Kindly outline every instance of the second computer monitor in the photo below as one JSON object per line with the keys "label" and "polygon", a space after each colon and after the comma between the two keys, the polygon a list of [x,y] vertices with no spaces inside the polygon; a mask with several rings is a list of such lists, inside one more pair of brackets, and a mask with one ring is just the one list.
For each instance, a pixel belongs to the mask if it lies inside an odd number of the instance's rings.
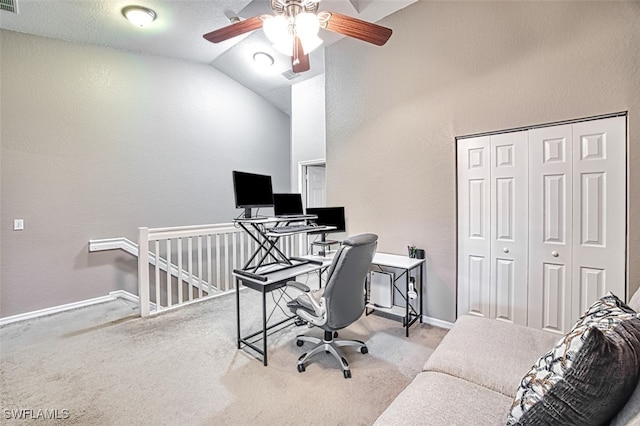
{"label": "second computer monitor", "polygon": [[316,215],[317,219],[313,221],[320,226],[330,226],[337,228],[329,231],[322,231],[322,233],[334,233],[347,231],[346,230],[344,207],[319,207],[315,208],[307,208],[307,214]]}
{"label": "second computer monitor", "polygon": [[283,217],[300,216],[304,214],[302,202],[301,194],[297,193],[273,193],[274,211],[275,217]]}

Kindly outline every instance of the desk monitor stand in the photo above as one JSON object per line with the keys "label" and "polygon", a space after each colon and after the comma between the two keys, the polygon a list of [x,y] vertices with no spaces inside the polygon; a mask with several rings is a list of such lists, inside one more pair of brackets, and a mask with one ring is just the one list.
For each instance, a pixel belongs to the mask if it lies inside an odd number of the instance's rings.
{"label": "desk monitor stand", "polygon": [[322,232],[320,235],[320,240],[312,243],[312,245],[317,245],[321,247],[320,252],[319,250],[318,255],[323,257],[327,255],[328,249],[330,249],[330,246],[339,242],[335,240],[327,240],[326,237],[327,233]]}
{"label": "desk monitor stand", "polygon": [[327,233],[324,233],[324,232],[320,234],[320,239],[319,243],[328,245],[335,244],[339,241],[333,240],[327,240],[326,237]]}
{"label": "desk monitor stand", "polygon": [[244,218],[246,219],[250,219],[252,217],[251,212],[252,214],[252,209],[250,208],[245,208],[244,211]]}

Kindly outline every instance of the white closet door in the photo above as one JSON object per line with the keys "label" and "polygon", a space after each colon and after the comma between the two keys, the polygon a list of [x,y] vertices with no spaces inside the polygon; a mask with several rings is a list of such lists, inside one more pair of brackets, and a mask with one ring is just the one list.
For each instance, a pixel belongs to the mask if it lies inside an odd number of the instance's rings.
{"label": "white closet door", "polygon": [[592,303],[610,290],[625,301],[625,248],[626,174],[625,117],[612,118],[573,124],[573,190],[574,198],[573,221],[573,256],[572,319],[577,320]]}
{"label": "white closet door", "polygon": [[458,316],[468,313],[486,317],[490,316],[489,308],[490,296],[490,221],[489,217],[490,213],[490,145],[489,136],[459,140],[457,145],[458,189]]}
{"label": "white closet door", "polygon": [[523,131],[490,136],[491,182],[491,228],[490,317],[524,325],[527,324],[528,202],[528,132]]}
{"label": "white closet door", "polygon": [[571,227],[572,209],[572,125],[564,125],[530,130],[529,136],[529,281],[528,326],[564,334],[571,326],[571,289],[572,231]]}

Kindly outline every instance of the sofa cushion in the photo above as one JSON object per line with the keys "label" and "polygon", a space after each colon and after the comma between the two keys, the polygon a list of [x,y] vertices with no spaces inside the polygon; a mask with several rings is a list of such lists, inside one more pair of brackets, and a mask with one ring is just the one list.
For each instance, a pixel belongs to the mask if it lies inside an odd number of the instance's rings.
{"label": "sofa cushion", "polygon": [[640,315],[623,303],[614,294],[609,293],[591,306],[577,322],[569,333],[558,342],[551,351],[541,357],[521,381],[507,424],[600,424],[610,421],[629,398],[637,385],[640,362]]}
{"label": "sofa cushion", "polygon": [[541,353],[548,351],[558,339],[558,335],[493,319],[484,318],[468,315],[462,315],[438,346],[437,350],[430,356],[424,366],[424,371],[437,371],[461,378],[503,394],[513,398],[518,385],[524,373],[529,370]]}
{"label": "sofa cushion", "polygon": [[491,425],[504,425],[506,414],[513,399],[502,394],[446,374],[433,372],[422,372],[398,396],[376,421],[374,425],[472,425],[476,424]]}
{"label": "sofa cushion", "polygon": [[634,294],[629,301],[628,306],[635,310],[636,312],[640,312],[640,287]]}
{"label": "sofa cushion", "polygon": [[640,426],[640,379],[634,392],[625,405],[616,416],[609,426]]}
{"label": "sofa cushion", "polygon": [[[611,426],[640,426],[640,376],[634,392],[625,405],[616,416],[611,423]],[[629,301],[628,306],[635,310],[636,312],[640,312],[640,287]]]}

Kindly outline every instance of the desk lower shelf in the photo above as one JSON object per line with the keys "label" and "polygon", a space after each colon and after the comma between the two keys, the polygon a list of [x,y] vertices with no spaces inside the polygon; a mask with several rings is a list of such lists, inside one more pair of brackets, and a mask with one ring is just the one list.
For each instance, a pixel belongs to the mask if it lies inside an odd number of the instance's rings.
{"label": "desk lower shelf", "polygon": [[389,308],[380,307],[376,305],[371,303],[366,303],[366,316],[374,312],[381,312],[393,317],[395,317],[402,320],[402,324],[405,328],[406,336],[409,337],[409,327],[418,321],[422,322],[421,316],[410,310],[407,314],[407,309],[408,308],[394,305],[393,307]]}
{"label": "desk lower shelf", "polygon": [[393,306],[390,308],[381,307],[372,303],[367,303],[366,306],[369,309],[386,313],[394,316],[401,317],[405,317],[406,315],[406,309],[405,307],[397,306]]}

